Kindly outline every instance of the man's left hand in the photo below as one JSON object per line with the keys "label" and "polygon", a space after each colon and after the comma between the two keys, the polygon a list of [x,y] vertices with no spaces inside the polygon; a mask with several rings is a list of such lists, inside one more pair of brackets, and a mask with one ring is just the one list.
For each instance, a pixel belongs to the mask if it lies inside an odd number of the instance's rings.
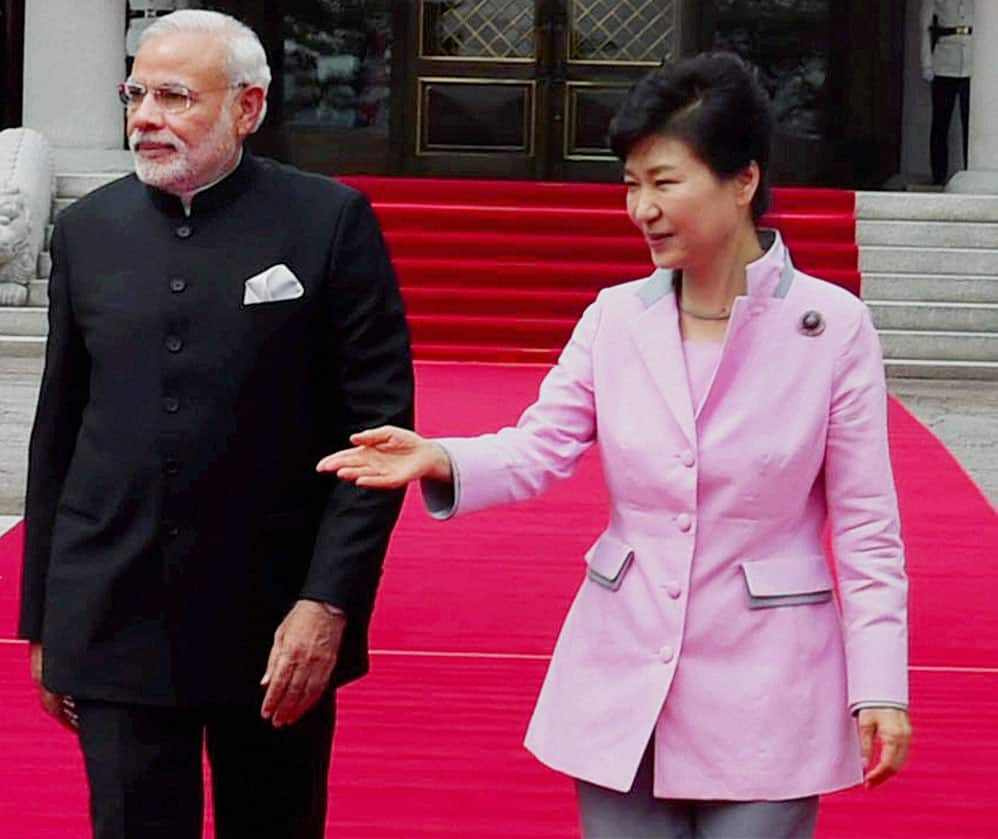
{"label": "man's left hand", "polygon": [[295,723],[316,703],[328,686],[337,658],[346,622],[344,615],[326,604],[308,600],[299,600],[277,629],[262,684],[267,687],[261,710],[262,718],[271,720],[275,728]]}
{"label": "man's left hand", "polygon": [[41,642],[32,642],[29,647],[31,676],[37,687],[42,707],[47,713],[72,732],[76,733],[79,727],[79,718],[75,703],[71,696],[57,694],[48,690],[43,683],[43,648]]}
{"label": "man's left hand", "polygon": [[879,742],[879,761],[866,771],[864,781],[868,788],[876,787],[896,774],[902,767],[907,757],[912,730],[908,714],[905,710],[886,708],[867,708],[859,711],[858,720],[862,754],[865,766],[870,767],[873,761],[875,743]]}

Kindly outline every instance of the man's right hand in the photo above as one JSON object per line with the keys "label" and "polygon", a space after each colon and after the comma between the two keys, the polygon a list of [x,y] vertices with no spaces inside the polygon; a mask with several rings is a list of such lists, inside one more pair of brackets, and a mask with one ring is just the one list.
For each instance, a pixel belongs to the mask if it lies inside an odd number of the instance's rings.
{"label": "man's right hand", "polygon": [[930,67],[922,67],[922,76],[925,82],[930,83],[934,80],[934,70]]}
{"label": "man's right hand", "polygon": [[75,705],[71,697],[54,693],[46,689],[42,682],[43,660],[43,649],[41,643],[33,642],[30,646],[30,660],[31,676],[39,691],[41,704],[44,710],[66,728],[75,733],[78,728],[78,717]]}

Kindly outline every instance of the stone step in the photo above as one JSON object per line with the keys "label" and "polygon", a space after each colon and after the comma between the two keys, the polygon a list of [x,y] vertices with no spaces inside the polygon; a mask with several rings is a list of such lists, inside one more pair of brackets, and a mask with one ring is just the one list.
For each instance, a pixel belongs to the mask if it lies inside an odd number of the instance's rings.
{"label": "stone step", "polygon": [[950,380],[977,380],[998,381],[998,361],[986,362],[939,361],[912,359],[886,359],[885,368],[888,377],[895,378],[937,379]]}
{"label": "stone step", "polygon": [[972,222],[859,220],[857,224],[857,242],[861,247],[878,245],[924,247],[959,248],[979,248],[998,249],[998,223],[988,222]]}
{"label": "stone step", "polygon": [[965,275],[975,275],[998,276],[998,249],[968,248],[952,248],[946,249],[919,247],[864,246],[860,250],[860,268],[862,272],[892,273],[939,274],[952,275],[955,270]]}
{"label": "stone step", "polygon": [[[953,360],[945,361],[904,358],[890,358],[884,362],[887,375],[893,378],[926,378],[952,380],[957,379],[998,381],[998,361],[967,361]],[[39,358],[44,355],[46,338],[42,336],[0,335],[0,357],[26,357]]]}
{"label": "stone step", "polygon": [[862,276],[862,291],[864,299],[883,301],[891,300],[925,302],[957,302],[998,303],[998,276],[944,274],[938,275],[869,272]]}
{"label": "stone step", "polygon": [[48,307],[48,282],[44,279],[38,279],[31,282],[29,292],[28,305],[31,307]]}
{"label": "stone step", "polygon": [[[858,220],[970,222],[989,222],[998,223],[998,196],[941,194],[937,193],[922,194],[906,192],[859,192],[856,197],[856,215]],[[91,191],[126,175],[129,171],[112,171],[108,172],[71,172],[56,174],[56,195],[58,199],[73,199],[81,197]]]}
{"label": "stone step", "polygon": [[883,329],[879,331],[885,357],[892,360],[907,359],[931,361],[998,362],[998,333],[976,333],[951,331],[897,330]]}
{"label": "stone step", "polygon": [[939,193],[883,192],[858,192],[856,196],[856,217],[861,220],[888,220],[970,222],[998,222],[998,196],[984,195],[964,195]]}
{"label": "stone step", "polygon": [[66,208],[74,203],[78,198],[68,198],[56,197],[53,201],[53,218],[55,218]]}
{"label": "stone step", "polygon": [[46,307],[27,306],[23,307],[0,307],[0,335],[28,337],[44,337],[47,333],[47,311]]}
{"label": "stone step", "polygon": [[107,173],[65,173],[56,175],[56,197],[66,199],[79,198],[98,188],[114,181],[127,173],[121,172],[111,172]]}
{"label": "stone step", "polygon": [[[962,303],[881,299],[866,301],[873,313],[874,321],[880,329],[903,329],[937,331],[974,332],[998,332],[998,304],[980,303]],[[28,306],[48,307],[48,280],[39,279],[32,282],[28,295]],[[998,277],[994,283],[998,287]]]}
{"label": "stone step", "polygon": [[[998,303],[998,275],[970,275],[919,273],[884,273],[869,270],[862,276],[862,292],[865,300],[897,300],[919,302]],[[51,270],[51,254],[46,251],[39,255],[36,278],[47,281]]]}
{"label": "stone step", "polygon": [[[954,304],[950,305],[874,302],[870,305],[879,324],[886,357],[895,358],[979,360],[998,360],[998,307],[972,304]],[[0,308],[0,335],[42,336],[47,333],[47,311],[43,304],[23,307]],[[976,329],[958,328],[970,322],[984,325]],[[42,294],[41,283],[36,283],[36,297]]]}
{"label": "stone step", "polygon": [[998,333],[998,303],[954,303],[866,300],[878,329],[989,333]]}
{"label": "stone step", "polygon": [[7,335],[0,333],[0,357],[30,357],[37,358],[44,355],[46,339],[40,336],[25,336]]}

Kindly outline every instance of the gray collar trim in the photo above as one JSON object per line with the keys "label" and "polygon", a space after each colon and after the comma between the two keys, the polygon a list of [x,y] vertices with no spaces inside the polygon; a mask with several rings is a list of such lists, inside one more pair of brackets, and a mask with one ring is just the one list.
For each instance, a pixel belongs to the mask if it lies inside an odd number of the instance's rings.
{"label": "gray collar trim", "polygon": [[783,299],[787,296],[793,283],[795,274],[795,270],[788,251],[785,255],[783,268],[780,281],[773,294],[773,298]]}
{"label": "gray collar trim", "polygon": [[651,306],[667,295],[674,291],[674,272],[669,269],[659,269],[643,282],[638,291],[637,295],[647,308]]}

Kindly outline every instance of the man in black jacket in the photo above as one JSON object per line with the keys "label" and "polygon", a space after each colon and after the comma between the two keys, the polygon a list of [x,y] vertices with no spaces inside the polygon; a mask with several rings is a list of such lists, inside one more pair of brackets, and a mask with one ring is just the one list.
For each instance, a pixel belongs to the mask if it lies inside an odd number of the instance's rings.
{"label": "man in black jacket", "polygon": [[367,672],[367,630],[389,535],[399,513],[402,496],[365,491],[315,473],[319,456],[346,445],[350,432],[384,423],[411,425],[413,383],[408,333],[396,280],[375,217],[362,195],[332,181],[249,155],[242,143],[262,122],[270,74],[262,47],[252,31],[222,14],[184,11],[162,18],[146,32],[129,79],[121,89],[137,172],[92,193],[59,216],[53,235],[49,342],[29,457],[21,634],[31,642],[32,669],[46,710],[79,733],[91,790],[91,814],[97,839],[183,839],[202,835],[202,737],[211,763],[217,836],[315,839],[323,835],[335,687]]}

